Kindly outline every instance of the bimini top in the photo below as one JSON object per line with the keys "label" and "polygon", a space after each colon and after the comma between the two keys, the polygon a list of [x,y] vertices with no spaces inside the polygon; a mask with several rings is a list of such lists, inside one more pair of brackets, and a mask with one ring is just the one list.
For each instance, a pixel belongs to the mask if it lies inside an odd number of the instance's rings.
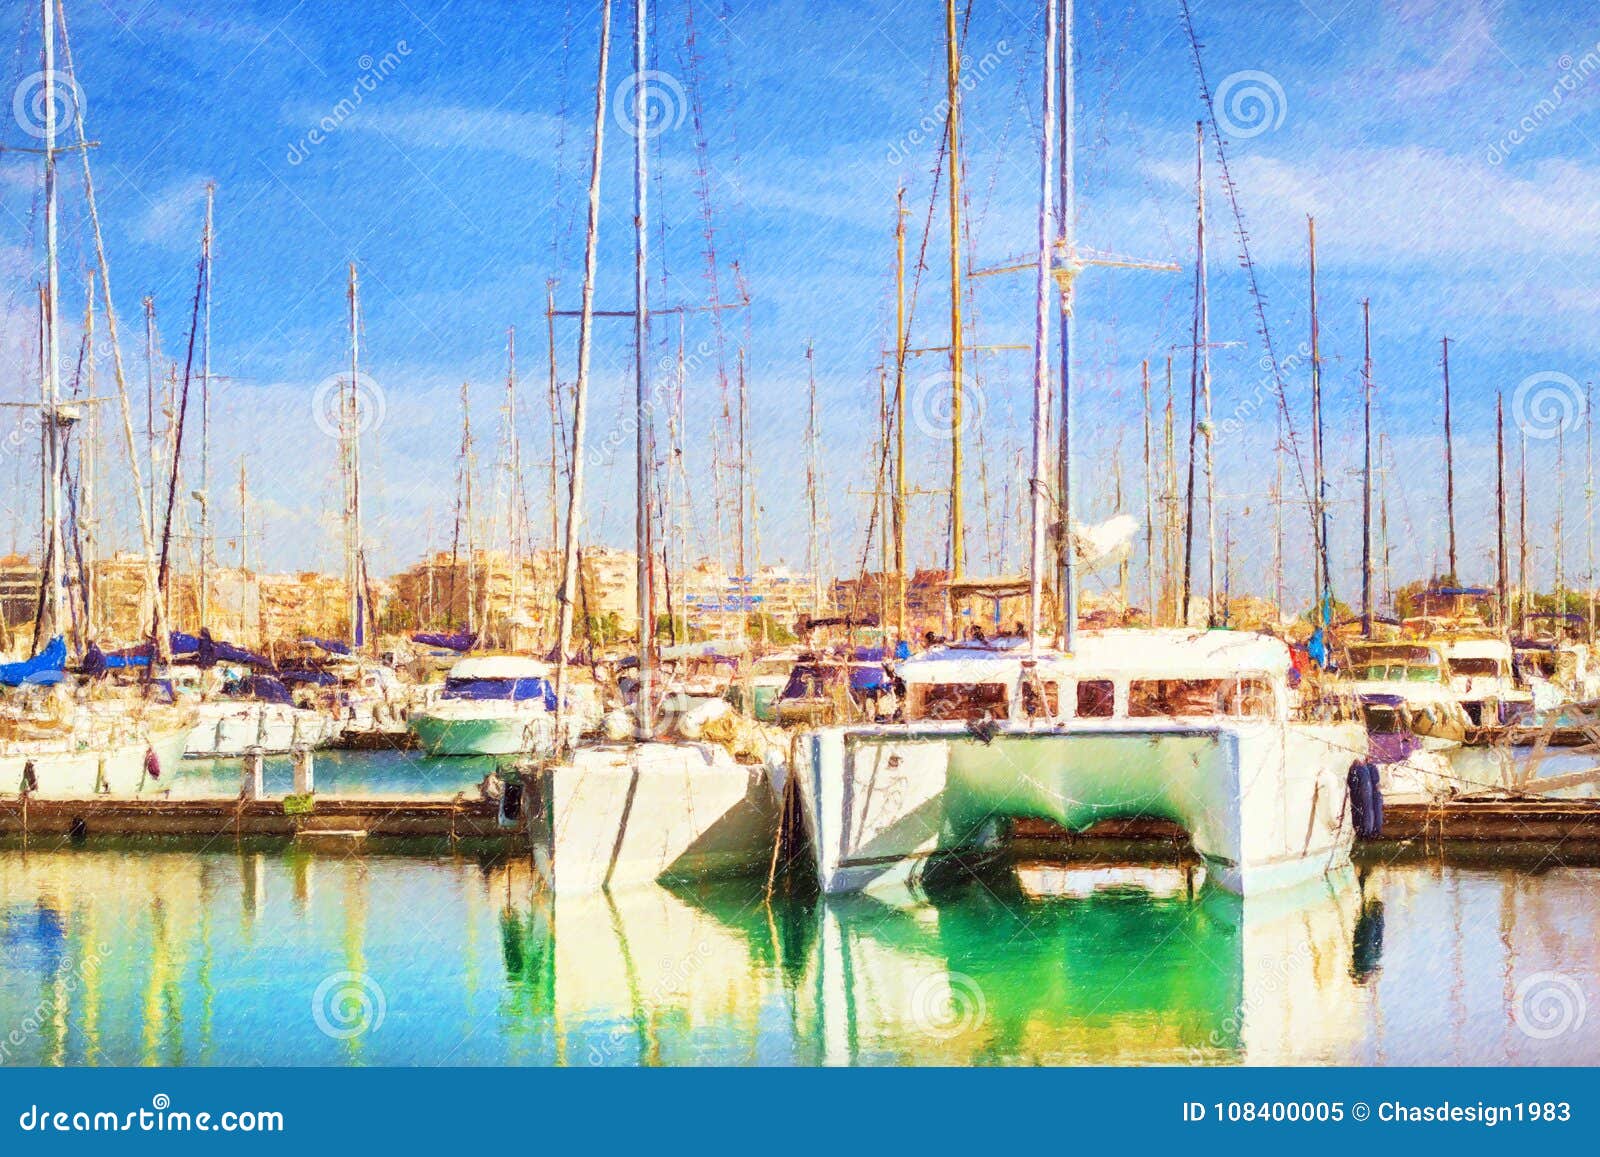
{"label": "bimini top", "polygon": [[[1270,636],[1243,631],[1122,628],[1078,633],[1076,650],[1070,654],[1041,647],[1039,654],[1040,671],[1069,677],[1171,679],[1229,678],[1247,674],[1274,676],[1288,673],[1291,658],[1286,643]],[[995,663],[1017,664],[1027,657],[1027,641],[1008,637],[989,643],[963,642],[934,648],[900,664],[899,675],[909,683],[979,682],[992,677]]]}
{"label": "bimini top", "polygon": [[548,679],[551,673],[548,664],[528,657],[512,655],[499,655],[466,658],[452,665],[446,677],[450,680],[489,680]]}

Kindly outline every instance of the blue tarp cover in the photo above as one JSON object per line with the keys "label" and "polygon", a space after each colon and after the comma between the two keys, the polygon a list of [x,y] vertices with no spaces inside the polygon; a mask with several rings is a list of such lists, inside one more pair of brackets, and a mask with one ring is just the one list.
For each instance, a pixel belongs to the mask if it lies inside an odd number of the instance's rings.
{"label": "blue tarp cover", "polygon": [[53,685],[62,681],[67,658],[66,646],[62,636],[53,637],[43,650],[29,659],[14,663],[0,664],[0,685],[9,686],[30,685]]}

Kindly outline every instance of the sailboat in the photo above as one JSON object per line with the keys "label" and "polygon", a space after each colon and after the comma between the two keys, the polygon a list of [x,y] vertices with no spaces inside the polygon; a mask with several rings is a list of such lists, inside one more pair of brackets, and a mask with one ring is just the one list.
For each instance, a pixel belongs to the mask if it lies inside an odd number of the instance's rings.
{"label": "sailboat", "polygon": [[569,661],[582,517],[584,418],[592,328],[607,71],[611,36],[611,0],[602,0],[594,141],[589,192],[577,384],[558,634],[555,703],[564,720],[556,729],[563,754],[519,767],[536,868],[555,893],[584,893],[676,877],[703,877],[766,870],[777,835],[779,802],[768,765],[737,762],[723,745],[659,737],[656,716],[658,689],[652,561],[653,430],[650,423],[647,172],[647,56],[648,0],[634,0],[634,69],[634,371],[636,394],[637,663],[629,740],[620,708],[610,718],[622,733],[612,740],[572,743]]}
{"label": "sailboat", "polygon": [[[36,637],[49,640],[30,660],[0,668],[0,685],[9,689],[0,700],[0,792],[53,798],[103,794],[128,795],[167,788],[177,767],[192,718],[188,712],[159,703],[146,694],[130,699],[107,694],[104,688],[84,686],[66,672],[70,651],[79,651],[90,666],[97,651],[83,642],[91,626],[87,615],[73,627],[81,607],[68,605],[69,585],[64,527],[68,510],[67,463],[73,448],[70,434],[81,417],[81,407],[62,403],[59,376],[60,357],[56,166],[59,153],[56,90],[59,77],[72,75],[69,44],[66,71],[57,72],[56,0],[42,0],[42,148],[44,175],[46,274],[40,301],[41,390],[40,405],[44,569]],[[95,237],[100,259],[100,282],[110,314],[110,295],[96,217]],[[74,102],[74,123],[87,172],[81,102]],[[93,216],[92,182],[85,180]],[[137,465],[129,445],[137,489]]]}
{"label": "sailboat", "polygon": [[[1059,552],[1060,646],[1041,640],[1049,525],[1047,414],[1050,398],[1050,304],[1056,293],[1063,380],[1059,469],[1066,526],[1070,524],[1073,284],[1084,264],[1072,240],[1072,0],[1047,0],[1036,292],[1029,618],[1025,635],[994,641],[974,639],[932,649],[898,668],[907,690],[903,723],[821,728],[800,736],[790,774],[798,787],[820,886],[828,893],[908,881],[936,857],[998,851],[1008,819],[1037,817],[1079,831],[1105,819],[1148,816],[1176,822],[1187,832],[1211,884],[1241,896],[1289,887],[1347,865],[1353,836],[1345,782],[1351,760],[1365,757],[1366,734],[1352,712],[1291,685],[1291,653],[1279,639],[1242,632],[1138,629],[1078,631],[1073,551]],[[951,95],[960,94],[952,4],[947,8]],[[1057,171],[1057,126],[1063,146]],[[1052,204],[1059,180],[1060,212]]]}

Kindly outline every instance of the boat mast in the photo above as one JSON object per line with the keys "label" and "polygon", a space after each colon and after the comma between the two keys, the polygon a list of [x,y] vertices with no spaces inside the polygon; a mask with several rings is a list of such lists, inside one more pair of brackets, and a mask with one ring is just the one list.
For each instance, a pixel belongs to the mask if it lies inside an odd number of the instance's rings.
{"label": "boat mast", "polygon": [[1316,621],[1320,623],[1325,616],[1329,578],[1328,569],[1327,531],[1321,384],[1320,333],[1318,312],[1316,238],[1314,217],[1308,217],[1311,397],[1313,466],[1313,495],[1314,601]]}
{"label": "boat mast", "polygon": [[905,375],[907,338],[905,314],[905,222],[907,211],[905,204],[905,189],[902,185],[897,191],[896,222],[896,360],[894,403],[895,425],[895,475],[893,509],[894,537],[894,563],[897,587],[896,621],[898,638],[904,640],[907,636],[906,511],[905,457],[906,391]]}
{"label": "boat mast", "polygon": [[508,488],[510,538],[509,545],[510,569],[510,605],[508,611],[506,630],[507,645],[513,650],[517,647],[516,622],[518,614],[522,560],[521,555],[523,520],[520,444],[517,428],[516,407],[516,365],[515,326],[510,326],[507,331],[508,371],[506,394],[506,420]]}
{"label": "boat mast", "polygon": [[1047,544],[1049,470],[1047,428],[1051,381],[1049,331],[1054,255],[1052,246],[1056,75],[1058,26],[1056,0],[1046,3],[1040,159],[1041,166],[1036,283],[1035,287],[1034,388],[1032,419],[1032,458],[1030,484],[1030,540],[1028,651],[1029,678],[1038,655]]}
{"label": "boat mast", "polygon": [[1528,610],[1528,581],[1527,500],[1527,435],[1525,431],[1521,434],[1519,473],[1519,524],[1518,601],[1519,633],[1526,634]]}
{"label": "boat mast", "polygon": [[951,582],[961,579],[964,566],[964,533],[962,499],[962,448],[961,439],[964,361],[962,314],[960,183],[961,156],[959,150],[960,86],[959,44],[957,40],[955,0],[946,0],[947,128],[949,222],[951,406],[950,419],[951,453],[951,476],[949,502],[949,567]]}
{"label": "boat mast", "polygon": [[647,101],[652,87],[647,81],[647,25],[649,0],[635,0],[633,119],[634,126],[635,338],[636,432],[636,534],[639,665],[637,738],[645,741],[654,737],[654,664],[652,649],[654,628],[650,512],[652,441],[649,426],[648,338],[649,334],[647,243],[648,123]]}
{"label": "boat mast", "polygon": [[1554,516],[1553,523],[1554,549],[1553,570],[1555,605],[1557,638],[1564,629],[1566,605],[1564,562],[1565,551],[1564,538],[1565,476],[1565,421],[1558,425],[1556,433],[1557,461]]}
{"label": "boat mast", "polygon": [[98,544],[98,528],[93,506],[97,466],[99,427],[95,403],[96,392],[94,347],[95,329],[95,272],[88,273],[83,344],[84,353],[82,395],[88,400],[79,441],[79,470],[77,523],[81,548],[79,563],[84,638],[91,639],[97,637],[96,618],[98,606],[94,590],[95,549]]}
{"label": "boat mast", "polygon": [[198,624],[201,631],[207,627],[210,586],[211,546],[210,496],[211,490],[210,444],[210,383],[213,211],[215,184],[207,183],[205,221],[202,240],[202,261],[204,269],[203,329],[201,379],[201,484],[198,496],[200,507],[200,543]]}
{"label": "boat mast", "polygon": [[1373,632],[1374,600],[1374,577],[1372,547],[1373,468],[1372,451],[1372,407],[1373,393],[1370,322],[1370,299],[1364,299],[1362,304],[1364,353],[1362,371],[1363,417],[1362,565],[1362,636],[1371,639]]}
{"label": "boat mast", "polygon": [[1496,408],[1496,561],[1498,627],[1509,634],[1509,591],[1507,545],[1507,523],[1503,399],[1503,394],[1497,391]]}
{"label": "boat mast", "polygon": [[1444,449],[1445,455],[1448,565],[1452,583],[1459,584],[1455,515],[1455,495],[1453,465],[1452,413],[1448,358],[1450,339],[1446,336],[1442,340]]}
{"label": "boat mast", "polygon": [[812,575],[812,603],[814,616],[822,613],[822,583],[820,551],[820,529],[817,482],[817,432],[818,416],[813,345],[808,341],[805,354],[808,372],[808,406],[806,480],[809,515],[808,538],[808,559]]}
{"label": "boat mast", "polygon": [[[1196,494],[1196,475],[1201,417],[1202,357],[1207,340],[1203,332],[1205,307],[1203,173],[1204,160],[1203,123],[1196,122],[1196,256],[1192,321],[1188,443],[1188,467],[1185,499],[1183,579],[1179,623],[1187,626],[1193,581],[1193,549]],[[1212,512],[1210,519],[1210,535],[1208,561],[1207,626],[1215,625],[1214,516]],[[1207,475],[1209,489],[1209,449]]]}
{"label": "boat mast", "polygon": [[1594,455],[1592,382],[1585,385],[1586,484],[1585,490],[1586,566],[1587,609],[1587,638],[1590,646],[1594,646],[1596,617],[1594,528]]}
{"label": "boat mast", "polygon": [[[596,271],[602,161],[607,93],[607,73],[611,34],[611,0],[602,0],[591,169],[588,191],[584,269],[581,296],[577,375],[574,392],[573,420],[567,508],[558,608],[556,692],[558,711],[565,712],[568,662],[578,579],[578,555],[583,506],[583,455]],[[552,434],[552,488],[556,472],[555,432],[557,390],[554,363],[553,320],[550,335],[552,356],[550,385]],[[558,727],[558,746],[564,750],[568,734],[563,721]],[[552,283],[547,289],[550,294],[550,318],[554,316]]]}
{"label": "boat mast", "polygon": [[[1201,394],[1204,418],[1204,461],[1207,514],[1207,579],[1208,625],[1214,626],[1218,623],[1216,566],[1217,559],[1216,507],[1210,349],[1208,282],[1204,182],[1204,122],[1196,121],[1197,170],[1196,191],[1197,219],[1197,242],[1198,334]],[[1228,611],[1224,594],[1224,618]]]}
{"label": "boat mast", "polygon": [[41,0],[43,31],[45,228],[46,238],[46,273],[43,308],[44,399],[46,498],[49,565],[47,573],[51,633],[67,634],[63,584],[65,569],[62,521],[62,446],[59,403],[59,329],[57,324],[58,282],[58,217],[56,175],[55,33],[53,0]]}
{"label": "boat mast", "polygon": [[358,652],[364,644],[364,614],[359,439],[359,387],[360,321],[359,286],[355,261],[347,265],[348,338],[349,344],[349,381],[341,402],[340,430],[343,449],[345,508],[345,561],[349,628],[352,648]]}
{"label": "boat mast", "polygon": [[460,392],[462,415],[461,468],[462,495],[467,543],[466,574],[466,598],[467,626],[470,634],[478,630],[475,535],[473,501],[473,446],[470,419],[469,383],[463,381]]}
{"label": "boat mast", "polygon": [[1071,419],[1072,401],[1072,354],[1074,343],[1074,282],[1078,268],[1073,233],[1075,213],[1075,88],[1073,68],[1074,0],[1060,0],[1059,34],[1056,45],[1057,64],[1059,155],[1058,162],[1057,243],[1059,254],[1056,276],[1059,292],[1059,352],[1060,376],[1058,514],[1060,526],[1058,588],[1062,617],[1062,640],[1065,651],[1072,652],[1076,640],[1078,597],[1072,541],[1073,512]]}
{"label": "boat mast", "polygon": [[1148,358],[1141,362],[1141,392],[1142,402],[1146,562],[1146,601],[1151,625],[1157,622],[1155,543],[1154,532],[1155,508],[1152,477],[1152,418],[1150,381]]}

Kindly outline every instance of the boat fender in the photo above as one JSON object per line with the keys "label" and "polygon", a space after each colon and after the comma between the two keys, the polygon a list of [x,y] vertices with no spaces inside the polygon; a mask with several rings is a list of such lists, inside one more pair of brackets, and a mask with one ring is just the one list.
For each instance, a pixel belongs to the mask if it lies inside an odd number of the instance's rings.
{"label": "boat fender", "polygon": [[1352,822],[1356,835],[1361,838],[1370,838],[1382,832],[1382,802],[1378,768],[1374,762],[1352,761],[1347,774],[1347,784],[1351,808]]}
{"label": "boat fender", "polygon": [[504,779],[499,802],[498,825],[503,828],[514,828],[519,825],[523,796],[523,785],[520,777],[509,777]]}

